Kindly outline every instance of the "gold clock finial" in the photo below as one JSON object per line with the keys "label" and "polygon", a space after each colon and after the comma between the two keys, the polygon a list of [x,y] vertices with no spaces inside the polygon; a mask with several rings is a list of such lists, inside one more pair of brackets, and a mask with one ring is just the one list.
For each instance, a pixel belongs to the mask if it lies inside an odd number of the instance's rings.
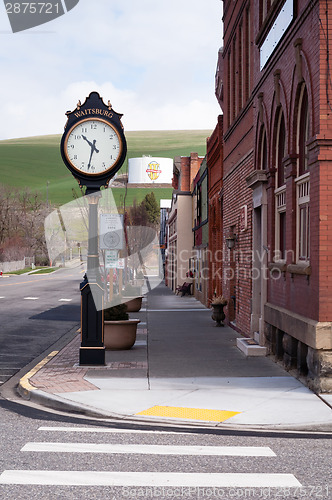
{"label": "gold clock finial", "polygon": [[112,106],[110,100],[108,100],[108,107],[110,111],[112,108]]}
{"label": "gold clock finial", "polygon": [[81,101],[79,100],[77,104],[77,109],[79,110],[81,106]]}

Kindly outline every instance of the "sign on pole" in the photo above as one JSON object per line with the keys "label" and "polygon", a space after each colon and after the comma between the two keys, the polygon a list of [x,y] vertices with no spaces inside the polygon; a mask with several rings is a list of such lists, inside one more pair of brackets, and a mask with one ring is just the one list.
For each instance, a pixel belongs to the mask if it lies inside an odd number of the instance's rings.
{"label": "sign on pole", "polygon": [[105,250],[119,250],[123,249],[124,245],[123,214],[100,214],[100,226],[99,235],[100,233],[99,243],[100,249]]}
{"label": "sign on pole", "polygon": [[125,265],[125,259],[123,258],[118,257],[118,251],[116,250],[106,250],[105,253],[105,267],[108,269],[124,269]]}
{"label": "sign on pole", "polygon": [[118,251],[116,250],[106,250],[105,253],[105,268],[107,269],[116,268],[116,265],[118,261]]}

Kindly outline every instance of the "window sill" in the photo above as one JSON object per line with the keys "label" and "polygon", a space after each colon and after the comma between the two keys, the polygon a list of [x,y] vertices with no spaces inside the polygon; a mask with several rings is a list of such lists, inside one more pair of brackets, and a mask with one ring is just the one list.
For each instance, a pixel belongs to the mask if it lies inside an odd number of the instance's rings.
{"label": "window sill", "polygon": [[272,272],[276,271],[281,272],[286,272],[287,268],[286,262],[281,260],[281,261],[274,262],[270,262],[268,265],[268,269]]}
{"label": "window sill", "polygon": [[303,275],[310,276],[311,274],[311,267],[309,263],[305,262],[306,263],[291,264],[287,266],[287,272],[289,272],[291,274]]}

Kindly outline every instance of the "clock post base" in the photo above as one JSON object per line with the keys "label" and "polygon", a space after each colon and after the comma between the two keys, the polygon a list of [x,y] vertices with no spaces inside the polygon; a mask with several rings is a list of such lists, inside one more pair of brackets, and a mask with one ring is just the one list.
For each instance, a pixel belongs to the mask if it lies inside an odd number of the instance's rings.
{"label": "clock post base", "polygon": [[[79,365],[105,365],[105,349],[103,343],[103,313],[102,309],[103,299],[103,289],[96,283],[89,283],[86,278],[81,284],[81,344],[79,358]],[[94,295],[93,297],[92,289],[94,289]]]}
{"label": "clock post base", "polygon": [[100,348],[96,347],[81,347],[79,353],[79,364],[82,365],[105,365],[105,349],[104,347]]}

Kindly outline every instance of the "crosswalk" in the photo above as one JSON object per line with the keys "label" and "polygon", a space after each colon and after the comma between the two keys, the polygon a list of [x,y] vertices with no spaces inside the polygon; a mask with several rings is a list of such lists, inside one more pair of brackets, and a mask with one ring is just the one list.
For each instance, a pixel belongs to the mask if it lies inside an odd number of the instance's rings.
{"label": "crosswalk", "polygon": [[[23,300],[30,300],[32,301],[41,299],[39,298],[41,297],[31,296],[25,296],[27,297],[22,297]],[[59,301],[57,302],[70,302],[74,299],[70,298],[61,298],[57,300]],[[6,296],[0,296],[0,299],[6,299]],[[7,297],[11,300],[13,299],[11,297]]]}
{"label": "crosswalk", "polygon": [[[282,472],[249,472],[250,468],[242,470],[235,462],[244,458],[261,457],[265,462],[259,462],[263,469],[271,470],[269,461],[277,460],[277,455],[269,446],[232,446],[172,444],[172,440],[187,439],[189,434],[184,432],[124,429],[105,427],[44,427],[38,427],[38,436],[51,435],[54,440],[29,441],[20,449],[18,463],[26,463],[25,455],[30,452],[31,464],[36,463],[35,457],[42,457],[43,468],[17,468],[5,470],[0,474],[0,485],[27,485],[72,486],[98,486],[156,488],[234,488],[301,488],[301,484],[293,474]],[[63,458],[64,454],[81,455],[86,454],[100,456],[100,454],[111,456],[146,457],[151,461],[161,458],[160,472],[154,465],[154,470],[123,470],[123,466],[116,470],[112,467],[101,467],[96,470],[81,470],[62,470],[61,464],[68,463]],[[185,466],[183,472],[180,468],[172,469],[170,461],[179,459],[186,456],[189,461],[196,457],[208,457],[215,462],[212,473],[206,465],[200,467],[199,462],[193,462],[189,472]],[[58,459],[56,463],[60,468],[46,468],[50,457],[54,458],[55,454]],[[234,471],[230,472],[223,461],[230,459]],[[80,434],[79,439],[73,439],[78,432]],[[143,440],[135,444],[135,439]],[[92,463],[88,460],[83,463]],[[74,460],[70,462],[74,466]]]}

